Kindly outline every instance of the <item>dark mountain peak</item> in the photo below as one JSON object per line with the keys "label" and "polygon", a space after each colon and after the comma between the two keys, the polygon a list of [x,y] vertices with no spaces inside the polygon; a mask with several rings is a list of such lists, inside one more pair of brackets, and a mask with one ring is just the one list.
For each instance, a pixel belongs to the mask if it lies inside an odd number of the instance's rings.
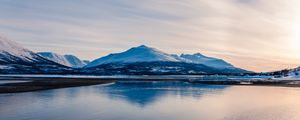
{"label": "dark mountain peak", "polygon": [[141,45],[136,48],[149,48],[149,47],[145,45]]}
{"label": "dark mountain peak", "polygon": [[137,49],[150,50],[154,50],[154,48],[144,45],[139,45],[141,46],[134,47],[130,49]]}
{"label": "dark mountain peak", "polygon": [[206,56],[200,53],[196,53],[192,55],[199,56],[206,57]]}
{"label": "dark mountain peak", "polygon": [[181,54],[180,57],[188,57],[191,58],[189,57],[198,58],[206,58],[208,57],[200,53],[196,53],[194,54]]}

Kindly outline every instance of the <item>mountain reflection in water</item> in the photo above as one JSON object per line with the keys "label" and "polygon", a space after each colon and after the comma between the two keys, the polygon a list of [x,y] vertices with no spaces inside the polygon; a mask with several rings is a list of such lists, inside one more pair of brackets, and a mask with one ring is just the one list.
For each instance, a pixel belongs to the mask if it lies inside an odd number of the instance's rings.
{"label": "mountain reflection in water", "polygon": [[208,85],[192,84],[181,82],[144,82],[125,81],[107,85],[103,85],[79,87],[50,90],[12,94],[0,94],[0,120],[299,120],[300,116],[300,89],[296,88],[272,87],[244,86],[220,86]]}
{"label": "mountain reflection in water", "polygon": [[160,98],[160,97],[171,96],[185,97],[190,96],[190,97],[199,98],[203,95],[208,94],[213,94],[221,91],[227,87],[225,86],[212,86],[196,84],[192,84],[181,82],[149,82],[129,81],[122,81],[109,86],[100,87],[98,88],[99,92],[103,93],[113,100],[116,99],[120,99],[128,101],[130,103],[141,106],[145,106],[154,102]]}

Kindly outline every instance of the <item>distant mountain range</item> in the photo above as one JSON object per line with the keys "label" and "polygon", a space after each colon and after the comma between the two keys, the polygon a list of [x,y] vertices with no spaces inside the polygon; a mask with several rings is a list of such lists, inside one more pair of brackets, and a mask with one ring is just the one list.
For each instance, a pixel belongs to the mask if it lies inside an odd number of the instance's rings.
{"label": "distant mountain range", "polygon": [[66,66],[75,68],[79,68],[83,67],[89,63],[89,61],[85,60],[84,61],[79,59],[79,58],[73,55],[61,55],[56,53],[50,52],[38,52],[37,54],[47,59],[55,62]]}
{"label": "distant mountain range", "polygon": [[178,55],[170,54],[160,51],[160,50],[143,45],[136,47],[134,47],[124,52],[112,54],[99,58],[89,63],[89,61],[84,61],[73,55],[61,55],[51,52],[43,52],[35,53],[25,48],[18,44],[3,37],[0,37],[0,73],[46,73],[53,74],[51,73],[68,74],[99,74],[97,75],[136,74],[142,75],[151,74],[231,74],[248,73],[248,71],[238,68],[225,61],[224,60],[205,56],[199,53],[193,54],[183,54],[179,56]]}

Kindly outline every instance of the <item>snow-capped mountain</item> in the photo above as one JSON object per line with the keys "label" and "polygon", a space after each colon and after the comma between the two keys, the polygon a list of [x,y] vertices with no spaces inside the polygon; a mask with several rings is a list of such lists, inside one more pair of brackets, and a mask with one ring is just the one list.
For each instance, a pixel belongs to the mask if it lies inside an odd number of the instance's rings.
{"label": "snow-capped mountain", "polygon": [[218,68],[216,69],[234,68],[234,66],[228,63],[221,59],[214,58],[205,56],[199,53],[191,55],[192,54],[183,54],[179,56],[178,55],[165,53],[157,49],[149,47],[148,47],[144,45],[141,46],[132,48],[126,51],[121,53],[111,54],[107,56],[97,59],[93,61],[85,67],[95,67],[103,64],[112,63],[124,63],[145,62],[161,61],[170,62],[182,62],[187,63],[202,64],[211,67]]}
{"label": "snow-capped mountain", "polygon": [[87,73],[108,74],[133,74],[137,75],[144,74],[150,75],[175,74],[227,74],[234,73],[232,74],[243,73],[248,73],[249,71],[234,67],[234,66],[220,59],[205,56],[201,54],[195,54],[191,55],[187,54],[183,54],[179,56],[178,55],[165,53],[157,49],[149,47],[142,45],[143,46],[134,47],[124,52],[112,54],[102,57],[91,62],[91,63],[84,67],[84,71]]}
{"label": "snow-capped mountain", "polygon": [[187,62],[189,62],[197,64],[203,64],[211,67],[223,69],[224,68],[234,68],[234,66],[227,62],[221,59],[214,58],[212,57],[208,57],[203,55],[199,53],[197,53],[192,55],[190,54],[183,54],[179,56],[182,58]]}
{"label": "snow-capped mountain", "polygon": [[86,63],[81,60],[77,57],[73,55],[61,55],[56,53],[50,52],[38,52],[37,54],[47,59],[55,62],[69,67],[78,68],[82,67],[86,65]]}
{"label": "snow-capped mountain", "polygon": [[16,43],[15,42],[8,39],[0,36],[0,73],[35,73],[48,72],[55,69],[55,72],[60,72],[61,70],[65,70],[69,69],[64,66],[48,60],[27,49]]}
{"label": "snow-capped mountain", "polygon": [[128,63],[141,62],[145,62],[164,61],[175,62],[179,62],[181,61],[175,58],[171,55],[163,52],[154,48],[148,47],[144,45],[140,45],[142,46],[135,47],[128,50],[124,52],[112,54],[110,54],[104,57],[102,57],[93,61],[86,66],[84,66],[88,68],[91,67],[95,67],[103,64],[112,63]]}

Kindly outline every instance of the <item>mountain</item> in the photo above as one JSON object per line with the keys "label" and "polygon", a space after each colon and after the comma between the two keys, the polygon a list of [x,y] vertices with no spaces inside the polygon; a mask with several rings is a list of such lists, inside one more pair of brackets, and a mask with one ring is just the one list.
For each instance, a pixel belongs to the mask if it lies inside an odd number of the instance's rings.
{"label": "mountain", "polygon": [[171,55],[163,52],[154,48],[148,47],[144,45],[140,45],[142,46],[135,47],[128,50],[124,52],[112,54],[110,54],[104,57],[102,57],[93,61],[86,66],[84,66],[88,68],[91,67],[95,67],[103,64],[112,63],[128,63],[141,62],[145,62],[164,61],[175,62],[179,62],[181,61],[175,58]]}
{"label": "mountain", "polygon": [[219,69],[230,68],[234,68],[234,66],[221,59],[210,57],[205,56],[199,53],[193,54],[182,54],[179,56],[175,54],[168,54],[154,48],[148,47],[144,45],[140,45],[142,46],[135,47],[121,53],[111,54],[107,56],[103,57],[100,58],[93,61],[85,67],[95,67],[103,64],[112,63],[124,63],[145,62],[163,61],[168,62],[183,62],[188,63],[201,64]]}
{"label": "mountain", "polygon": [[232,74],[248,73],[250,72],[241,69],[235,68],[237,69],[218,69],[206,66],[207,65],[190,63],[180,62],[156,61],[152,61],[150,62],[144,62],[122,63],[112,63],[102,64],[96,67],[84,68],[81,72],[85,74],[107,75],[194,75],[223,74],[227,74],[225,75]]}
{"label": "mountain", "polygon": [[61,55],[56,53],[50,52],[38,52],[37,54],[47,59],[63,65],[70,67],[76,68],[80,68],[86,65],[86,63],[85,62],[81,60],[77,57],[73,55]]}
{"label": "mountain", "polygon": [[234,66],[221,59],[214,58],[212,57],[208,57],[203,55],[199,53],[197,53],[192,55],[190,54],[184,54],[180,55],[180,57],[185,59],[187,63],[188,62],[189,62],[197,64],[202,64],[212,67],[221,69],[228,68],[234,68]]}
{"label": "mountain", "polygon": [[157,49],[145,46],[146,45],[142,45],[137,47],[134,47],[124,52],[112,54],[102,57],[91,62],[91,63],[84,67],[86,73],[91,72],[89,73],[94,73],[103,74],[101,73],[110,74],[133,74],[137,75],[142,74],[218,74],[239,73],[243,73],[250,72],[242,69],[237,68],[221,59],[214,58],[205,56],[199,53],[191,55],[187,54],[183,54],[179,56],[178,55],[165,53]]}
{"label": "mountain", "polygon": [[[106,75],[172,75],[201,74],[239,74],[249,72],[242,69],[236,68],[223,60],[209,57],[199,54],[189,55],[187,54],[177,55],[165,53],[155,48],[148,47],[144,45],[132,48],[124,52],[112,54],[102,57],[91,62],[87,61],[83,61],[73,55],[60,55],[55,53],[47,52],[35,53],[25,48],[18,44],[3,37],[0,37],[0,73],[31,74],[83,74]],[[89,64],[80,69],[73,69],[70,67],[81,67],[88,63]]]}
{"label": "mountain", "polygon": [[69,69],[67,67],[48,60],[25,48],[15,42],[8,39],[0,36],[0,73],[46,73],[51,73],[51,72],[55,73],[67,70]]}

